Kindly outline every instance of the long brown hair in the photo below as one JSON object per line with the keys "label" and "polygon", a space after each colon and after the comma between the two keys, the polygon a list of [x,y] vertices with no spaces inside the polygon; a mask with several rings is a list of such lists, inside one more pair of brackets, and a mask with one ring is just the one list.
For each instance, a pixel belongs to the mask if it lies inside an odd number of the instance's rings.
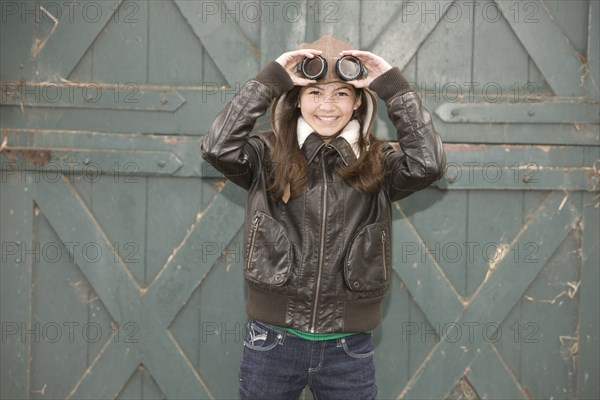
{"label": "long brown hair", "polygon": [[[268,160],[271,168],[272,182],[269,191],[274,199],[282,199],[289,183],[290,198],[300,196],[307,182],[308,168],[307,161],[298,145],[297,134],[297,121],[302,112],[298,106],[298,100],[301,87],[295,87],[285,95],[278,107],[277,115],[271,114],[271,125],[275,131],[275,141]],[[343,180],[357,190],[369,195],[377,193],[383,183],[384,178],[381,157],[384,142],[377,139],[369,131],[367,137],[361,133],[368,117],[368,101],[363,90],[354,89],[357,96],[361,96],[361,104],[352,117],[360,123],[360,131],[358,143],[360,156],[355,163],[338,167],[337,172]]]}

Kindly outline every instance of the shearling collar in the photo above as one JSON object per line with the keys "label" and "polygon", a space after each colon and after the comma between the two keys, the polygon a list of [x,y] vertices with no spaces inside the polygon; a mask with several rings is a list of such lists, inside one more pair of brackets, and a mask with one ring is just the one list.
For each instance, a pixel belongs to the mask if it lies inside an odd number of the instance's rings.
{"label": "shearling collar", "polygon": [[[342,156],[345,156],[344,151],[335,145],[339,142],[339,138],[343,138],[350,146],[357,160],[360,155],[360,151],[358,143],[360,132],[360,123],[354,119],[349,121],[342,131],[331,144],[338,150]],[[309,135],[314,132],[311,126],[300,116],[297,122],[297,135],[299,147],[302,148]],[[311,160],[314,155],[312,153],[308,158]],[[351,160],[343,160],[348,164]]]}

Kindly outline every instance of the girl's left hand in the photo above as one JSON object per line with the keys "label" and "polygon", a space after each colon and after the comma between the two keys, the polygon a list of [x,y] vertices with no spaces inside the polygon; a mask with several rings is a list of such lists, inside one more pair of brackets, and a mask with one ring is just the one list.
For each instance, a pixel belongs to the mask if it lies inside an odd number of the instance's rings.
{"label": "girl's left hand", "polygon": [[367,87],[378,77],[392,68],[393,67],[381,57],[367,51],[355,50],[346,50],[339,53],[342,55],[350,55],[359,59],[368,72],[367,78],[353,80],[346,82],[357,88]]}

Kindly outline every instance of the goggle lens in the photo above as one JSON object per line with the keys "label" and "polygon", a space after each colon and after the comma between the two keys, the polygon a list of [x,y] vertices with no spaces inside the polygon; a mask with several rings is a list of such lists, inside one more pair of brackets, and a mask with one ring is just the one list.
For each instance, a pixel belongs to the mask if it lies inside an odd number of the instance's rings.
{"label": "goggle lens", "polygon": [[359,61],[354,57],[349,57],[348,56],[341,58],[338,62],[338,73],[342,79],[347,80],[352,80],[357,78],[361,73],[361,66]]}
{"label": "goggle lens", "polygon": [[316,76],[320,74],[322,72],[323,68],[323,64],[322,60],[315,58],[313,58],[308,61],[305,66],[305,71],[308,75],[312,76]]}
{"label": "goggle lens", "polygon": [[305,58],[303,62],[299,65],[299,69],[308,79],[312,79],[316,80],[320,79],[326,75],[327,69],[327,63],[325,59],[319,56],[316,56],[312,58]]}

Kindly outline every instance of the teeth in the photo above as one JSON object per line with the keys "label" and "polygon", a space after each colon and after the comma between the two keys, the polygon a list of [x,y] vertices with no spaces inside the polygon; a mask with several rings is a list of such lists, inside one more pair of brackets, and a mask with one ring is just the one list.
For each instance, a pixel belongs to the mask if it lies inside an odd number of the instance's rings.
{"label": "teeth", "polygon": [[317,117],[318,119],[326,121],[332,121],[337,119],[337,117]]}

